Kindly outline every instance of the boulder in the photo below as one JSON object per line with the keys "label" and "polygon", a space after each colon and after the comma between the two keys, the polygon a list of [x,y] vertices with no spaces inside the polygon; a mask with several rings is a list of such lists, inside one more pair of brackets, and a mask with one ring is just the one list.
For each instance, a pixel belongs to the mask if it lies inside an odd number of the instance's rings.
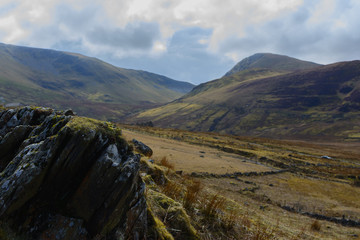
{"label": "boulder", "polygon": [[69,109],[65,111],[64,114],[66,116],[75,116],[76,115],[73,111],[72,109]]}
{"label": "boulder", "polygon": [[152,149],[143,143],[135,139],[132,140],[132,141],[136,150],[140,153],[144,155],[144,156],[151,157],[153,153]]}

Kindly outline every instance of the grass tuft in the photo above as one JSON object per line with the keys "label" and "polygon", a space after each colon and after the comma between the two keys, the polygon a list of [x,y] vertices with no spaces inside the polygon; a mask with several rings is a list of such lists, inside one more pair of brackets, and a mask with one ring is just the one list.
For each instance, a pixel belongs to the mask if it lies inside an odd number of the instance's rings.
{"label": "grass tuft", "polygon": [[172,170],[176,169],[175,168],[175,165],[169,162],[169,161],[165,155],[160,161],[160,165]]}
{"label": "grass tuft", "polygon": [[321,225],[319,221],[317,220],[315,220],[311,225],[310,229],[313,231],[320,231],[321,229]]}
{"label": "grass tuft", "polygon": [[226,199],[218,194],[213,194],[215,195],[206,195],[204,201],[204,206],[203,210],[205,217],[205,218],[209,219],[216,218],[221,211],[223,210],[225,202]]}
{"label": "grass tuft", "polygon": [[180,200],[183,194],[183,189],[182,185],[174,181],[169,180],[161,189],[162,192],[169,197],[175,200]]}
{"label": "grass tuft", "polygon": [[200,181],[195,180],[191,180],[189,184],[186,185],[186,192],[183,200],[183,204],[185,209],[190,209],[194,207],[194,205],[198,199],[199,198],[199,194],[203,187]]}

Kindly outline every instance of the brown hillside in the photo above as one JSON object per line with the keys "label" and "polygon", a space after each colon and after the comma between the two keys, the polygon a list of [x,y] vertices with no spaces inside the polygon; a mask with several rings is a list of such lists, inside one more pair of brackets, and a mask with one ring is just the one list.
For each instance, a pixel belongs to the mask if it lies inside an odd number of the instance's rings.
{"label": "brown hillside", "polygon": [[195,87],[193,91],[178,100],[160,107],[146,111],[138,115],[136,121],[153,121],[156,126],[181,128],[191,130],[224,132],[222,133],[270,136],[327,136],[354,139],[358,139],[358,121],[360,106],[359,96],[360,86],[360,61],[352,61],[333,64],[311,69],[286,74],[274,70],[254,69],[247,70]]}

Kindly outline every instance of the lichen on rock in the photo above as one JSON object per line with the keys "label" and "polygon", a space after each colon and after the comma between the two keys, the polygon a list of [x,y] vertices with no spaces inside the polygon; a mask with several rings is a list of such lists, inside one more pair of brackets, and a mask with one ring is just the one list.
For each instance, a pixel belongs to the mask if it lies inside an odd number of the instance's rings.
{"label": "lichen on rock", "polygon": [[161,217],[167,225],[172,226],[168,229],[172,236],[176,236],[175,240],[176,239],[183,239],[196,240],[200,239],[195,228],[191,225],[190,219],[182,205],[178,202],[159,192],[149,189],[147,190],[147,196],[149,203],[152,207],[152,211],[156,213],[157,216]]}

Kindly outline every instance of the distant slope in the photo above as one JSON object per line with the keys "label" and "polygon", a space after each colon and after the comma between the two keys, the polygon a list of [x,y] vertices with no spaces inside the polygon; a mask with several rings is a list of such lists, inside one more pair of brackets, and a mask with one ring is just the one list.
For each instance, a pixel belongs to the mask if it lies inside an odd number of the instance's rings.
{"label": "distant slope", "polygon": [[20,102],[24,104],[33,104],[61,108],[72,107],[76,111],[82,114],[100,118],[115,118],[123,116],[127,112],[171,101],[190,91],[195,86],[189,83],[176,81],[166,77],[148,72],[119,68],[99,60],[78,54],[62,52],[52,50],[31,48],[0,44],[0,97],[4,98],[6,102]]}
{"label": "distant slope", "polygon": [[309,69],[317,67],[322,65],[320,65],[312,62],[304,61],[294,58],[282,55],[267,53],[258,53],[244,59],[235,65],[230,71],[224,75],[227,76],[231,75],[237,72],[249,69],[260,68],[269,69],[286,72],[291,72],[299,70]]}
{"label": "distant slope", "polygon": [[333,64],[286,74],[281,71],[266,69],[249,69],[197,86],[188,94],[178,100],[160,107],[146,111],[138,115],[133,121],[153,121],[155,126],[170,127],[201,131],[214,131],[222,133],[277,137],[288,136],[296,137],[311,136],[333,136],[352,139],[359,139],[360,124],[358,120],[360,116],[360,61],[352,61]]}

